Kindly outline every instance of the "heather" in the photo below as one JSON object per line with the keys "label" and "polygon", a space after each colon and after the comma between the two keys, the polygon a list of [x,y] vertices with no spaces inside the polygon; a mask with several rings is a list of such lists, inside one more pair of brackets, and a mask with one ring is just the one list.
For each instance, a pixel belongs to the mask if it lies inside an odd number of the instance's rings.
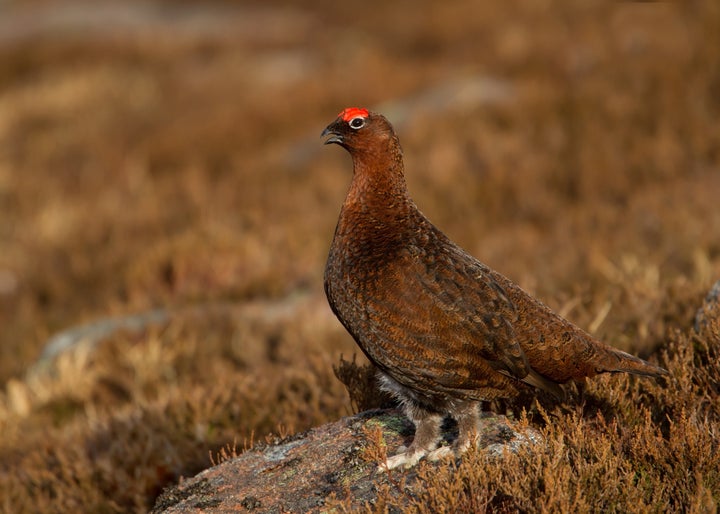
{"label": "heather", "polygon": [[[341,109],[353,104],[381,110],[391,119],[403,143],[409,189],[427,216],[465,248],[598,337],[668,368],[672,378],[657,382],[612,375],[589,382],[582,402],[564,407],[531,403],[499,405],[544,431],[544,445],[497,462],[472,452],[456,466],[419,468],[426,486],[401,501],[419,511],[714,511],[720,497],[718,450],[718,321],[697,325],[694,316],[720,273],[720,130],[720,8],[713,0],[683,3],[531,2],[366,2],[361,6],[335,2],[103,3],[92,8],[65,1],[3,4],[0,22],[0,488],[1,512],[145,512],[164,487],[210,466],[222,449],[298,432],[350,413],[357,407],[332,369],[358,350],[328,309],[321,290],[324,260],[349,178],[349,159],[340,149],[323,147],[319,134]],[[115,329],[79,337],[73,348],[50,359],[41,358],[47,340],[64,329],[124,319]],[[373,510],[391,509],[398,496],[380,488]]]}

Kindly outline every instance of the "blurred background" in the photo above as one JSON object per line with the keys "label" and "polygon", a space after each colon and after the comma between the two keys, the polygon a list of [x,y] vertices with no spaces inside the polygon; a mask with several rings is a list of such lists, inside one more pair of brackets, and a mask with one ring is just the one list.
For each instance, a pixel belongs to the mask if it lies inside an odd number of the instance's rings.
{"label": "blurred background", "polygon": [[[351,172],[350,158],[338,147],[323,147],[319,134],[345,106],[364,106],[388,115],[402,140],[410,192],[426,215],[463,247],[599,337],[644,356],[662,348],[667,331],[689,326],[700,299],[720,273],[720,3],[710,0],[677,3],[528,0],[498,2],[164,1],[5,0],[0,5],[0,432],[0,496],[19,509],[42,497],[49,509],[83,504],[114,510],[146,510],[162,486],[208,466],[207,452],[254,435],[304,429],[352,411],[344,389],[332,375],[332,365],[357,351],[328,309],[322,293],[323,264]],[[47,353],[51,337],[69,330],[67,350]]]}

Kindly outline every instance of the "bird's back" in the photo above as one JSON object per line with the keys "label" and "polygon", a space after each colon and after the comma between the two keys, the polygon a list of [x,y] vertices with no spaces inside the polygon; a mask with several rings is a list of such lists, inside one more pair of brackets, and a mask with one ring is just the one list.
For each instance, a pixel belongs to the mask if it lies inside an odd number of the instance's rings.
{"label": "bird's back", "polygon": [[517,315],[513,324],[515,334],[532,368],[544,376],[558,383],[564,383],[571,380],[579,381],[604,372],[625,372],[649,376],[658,376],[666,374],[665,370],[598,340],[577,326],[555,313],[543,303],[527,293],[511,281],[497,272],[493,272],[495,279],[503,288],[517,310]]}

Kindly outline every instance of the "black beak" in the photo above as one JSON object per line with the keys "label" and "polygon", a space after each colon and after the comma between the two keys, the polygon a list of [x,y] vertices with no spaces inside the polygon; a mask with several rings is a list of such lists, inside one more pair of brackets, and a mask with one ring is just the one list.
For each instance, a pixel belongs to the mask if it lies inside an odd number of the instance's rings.
{"label": "black beak", "polygon": [[321,134],[321,137],[332,136],[326,140],[324,144],[337,144],[342,145],[344,141],[343,134],[339,132],[337,126],[337,122],[334,122],[325,128]]}

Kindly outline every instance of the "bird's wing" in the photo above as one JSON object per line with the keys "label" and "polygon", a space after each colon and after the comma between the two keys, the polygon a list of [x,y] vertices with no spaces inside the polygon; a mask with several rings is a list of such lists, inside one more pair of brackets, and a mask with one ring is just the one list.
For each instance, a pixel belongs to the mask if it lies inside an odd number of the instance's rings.
{"label": "bird's wing", "polygon": [[512,322],[516,317],[515,307],[488,268],[457,247],[445,245],[432,254],[427,249],[410,247],[403,255],[387,265],[373,288],[365,297],[367,315],[375,332],[373,339],[388,347],[380,350],[391,352],[395,357],[403,360],[403,372],[410,374],[410,381],[421,380],[443,388],[472,390],[490,386],[499,379],[496,372],[521,380],[537,381],[514,334]]}

